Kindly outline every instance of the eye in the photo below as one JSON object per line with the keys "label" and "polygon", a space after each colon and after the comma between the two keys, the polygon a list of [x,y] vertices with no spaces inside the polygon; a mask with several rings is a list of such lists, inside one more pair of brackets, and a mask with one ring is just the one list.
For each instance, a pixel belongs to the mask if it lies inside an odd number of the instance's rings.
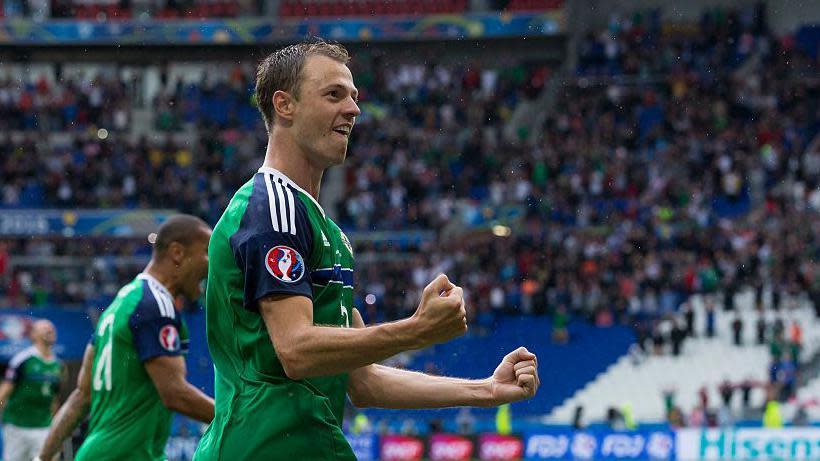
{"label": "eye", "polygon": [[339,98],[339,91],[337,90],[332,90],[327,94],[334,98]]}

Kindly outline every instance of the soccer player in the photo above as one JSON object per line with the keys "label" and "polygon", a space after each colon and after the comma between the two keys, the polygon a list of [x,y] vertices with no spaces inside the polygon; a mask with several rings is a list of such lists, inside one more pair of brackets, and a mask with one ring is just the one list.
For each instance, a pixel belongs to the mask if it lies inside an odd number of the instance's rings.
{"label": "soccer player", "polygon": [[29,335],[32,345],[13,356],[6,371],[5,378],[0,387],[0,412],[4,409],[3,414],[3,460],[8,461],[30,461],[39,451],[45,440],[57,402],[56,398],[64,371],[63,365],[53,352],[53,347],[56,342],[56,330],[51,321],[43,319],[33,322]]}
{"label": "soccer player", "polygon": [[198,446],[194,460],[352,460],[356,459],[340,428],[346,393],[355,405],[394,408],[431,408],[463,405],[492,406],[533,396],[539,384],[536,356],[522,347],[508,354],[489,379],[467,380],[425,375],[374,364],[403,351],[425,347],[465,334],[467,327],[462,290],[441,274],[424,289],[419,307],[411,318],[366,328],[353,303],[353,252],[347,237],[325,213],[317,200],[324,170],[345,160],[349,134],[360,111],[346,51],[342,46],[323,42],[294,44],[270,55],[258,65],[255,93],[269,134],[263,166],[234,196],[214,230],[209,249],[210,262],[206,295],[207,339],[215,367],[215,417]]}
{"label": "soccer player", "polygon": [[173,410],[207,424],[213,417],[213,400],[185,380],[186,368],[183,355],[187,350],[188,336],[186,326],[176,308],[175,300],[180,294],[193,301],[199,297],[199,284],[207,273],[208,259],[207,251],[211,228],[199,218],[187,215],[176,215],[163,222],[156,235],[151,260],[142,273],[121,289],[114,300],[100,316],[91,342],[86,348],[76,388],[57,414],[47,439],[39,455],[40,460],[50,460],[57,453],[62,442],[91,410],[88,434],[74,458],[79,461],[98,460],[165,460],[164,449],[169,435]]}

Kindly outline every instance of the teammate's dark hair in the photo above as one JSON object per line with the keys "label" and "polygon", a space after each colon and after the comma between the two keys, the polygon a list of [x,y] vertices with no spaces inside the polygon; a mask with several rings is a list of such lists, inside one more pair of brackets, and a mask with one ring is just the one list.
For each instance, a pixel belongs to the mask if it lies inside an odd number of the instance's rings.
{"label": "teammate's dark hair", "polygon": [[161,224],[156,234],[156,238],[153,244],[153,257],[162,257],[174,241],[186,247],[190,246],[201,234],[196,231],[199,229],[210,229],[209,225],[201,219],[195,216],[184,214],[180,214],[171,217]]}
{"label": "teammate's dark hair", "polygon": [[264,120],[267,131],[270,132],[273,125],[273,108],[272,97],[275,92],[280,90],[290,93],[298,100],[303,66],[307,58],[314,55],[322,55],[346,64],[350,61],[350,56],[347,50],[341,45],[337,43],[326,42],[320,39],[294,44],[281,49],[269,55],[258,64],[256,75],[256,97],[259,110]]}

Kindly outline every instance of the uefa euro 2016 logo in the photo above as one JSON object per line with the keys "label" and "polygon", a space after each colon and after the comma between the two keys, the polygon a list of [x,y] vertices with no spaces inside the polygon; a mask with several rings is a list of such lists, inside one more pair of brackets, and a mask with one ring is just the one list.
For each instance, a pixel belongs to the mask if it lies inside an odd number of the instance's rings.
{"label": "uefa euro 2016 logo", "polygon": [[171,352],[176,352],[180,350],[180,339],[179,334],[176,328],[172,325],[166,325],[160,330],[159,337],[159,342],[162,347],[167,350]]}
{"label": "uefa euro 2016 logo", "polygon": [[265,260],[265,265],[269,273],[274,276],[277,280],[288,283],[294,283],[300,280],[304,274],[305,269],[302,257],[297,251],[287,246],[281,245],[272,248],[267,252]]}

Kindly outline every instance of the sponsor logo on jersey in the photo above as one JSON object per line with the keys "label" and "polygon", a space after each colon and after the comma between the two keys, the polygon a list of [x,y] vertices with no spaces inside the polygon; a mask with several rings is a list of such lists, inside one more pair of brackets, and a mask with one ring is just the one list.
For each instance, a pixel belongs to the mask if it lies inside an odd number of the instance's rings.
{"label": "sponsor logo on jersey", "polygon": [[171,325],[166,325],[160,330],[159,337],[159,342],[162,347],[168,351],[172,352],[176,352],[180,350],[180,339],[179,334],[175,326]]}
{"label": "sponsor logo on jersey", "polygon": [[277,280],[288,283],[294,283],[300,280],[304,276],[305,268],[302,256],[295,250],[287,246],[280,245],[269,250],[266,255],[265,261],[265,265],[269,273],[274,276]]}

